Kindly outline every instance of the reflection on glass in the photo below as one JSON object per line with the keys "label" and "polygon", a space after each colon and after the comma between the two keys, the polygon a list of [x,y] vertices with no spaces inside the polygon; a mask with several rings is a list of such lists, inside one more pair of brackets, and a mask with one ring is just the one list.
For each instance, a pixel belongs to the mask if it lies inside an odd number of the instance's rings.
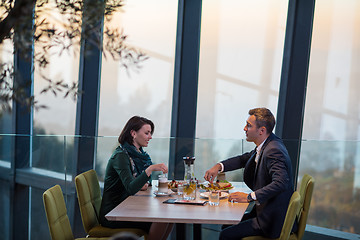
{"label": "reflection on glass", "polygon": [[120,12],[115,13],[111,22],[104,22],[105,28],[109,25],[124,29],[124,33],[128,36],[127,41],[128,45],[144,52],[150,58],[145,61],[140,63],[140,68],[137,70],[133,68],[127,70],[109,56],[102,59],[102,67],[99,122],[99,135],[108,136],[118,136],[126,122],[129,118],[135,115],[143,116],[152,120],[155,125],[155,137],[170,137],[170,131],[171,109],[172,102],[174,59],[175,48],[177,5],[178,1],[174,0],[157,0],[153,1],[143,0],[133,0],[125,3]]}
{"label": "reflection on glass", "polygon": [[262,1],[230,0],[226,1],[210,0],[203,2],[201,33],[199,83],[198,104],[196,136],[200,138],[213,138],[238,139],[245,138],[242,129],[247,117],[248,109],[263,106],[270,108],[276,117],[276,114],[285,31],[288,1]]}

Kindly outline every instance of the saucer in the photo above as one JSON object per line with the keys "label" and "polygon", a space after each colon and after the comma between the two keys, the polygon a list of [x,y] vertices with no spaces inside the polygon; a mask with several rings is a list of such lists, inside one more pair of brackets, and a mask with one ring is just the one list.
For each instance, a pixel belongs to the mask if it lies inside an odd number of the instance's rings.
{"label": "saucer", "polygon": [[170,191],[167,192],[169,193],[163,193],[156,191],[154,193],[157,197],[166,196],[170,196],[172,193],[171,189]]}

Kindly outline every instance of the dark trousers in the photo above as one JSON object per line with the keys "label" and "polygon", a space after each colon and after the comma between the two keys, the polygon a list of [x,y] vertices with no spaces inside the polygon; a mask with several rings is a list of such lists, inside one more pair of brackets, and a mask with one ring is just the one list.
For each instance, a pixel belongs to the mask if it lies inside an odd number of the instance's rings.
{"label": "dark trousers", "polygon": [[238,240],[243,238],[244,237],[250,236],[263,235],[263,234],[262,230],[261,230],[256,218],[256,211],[254,207],[251,212],[244,215],[242,220],[239,224],[235,225],[224,225],[220,234],[220,240],[229,240],[234,239]]}

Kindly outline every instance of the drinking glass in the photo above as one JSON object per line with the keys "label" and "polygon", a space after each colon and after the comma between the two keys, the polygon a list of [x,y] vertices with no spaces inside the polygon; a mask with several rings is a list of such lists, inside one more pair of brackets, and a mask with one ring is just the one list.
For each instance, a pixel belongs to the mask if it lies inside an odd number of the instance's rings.
{"label": "drinking glass", "polygon": [[220,201],[220,192],[215,190],[211,191],[209,193],[209,204],[213,206],[218,206]]}
{"label": "drinking glass", "polygon": [[158,178],[158,194],[168,194],[168,180],[166,176],[167,175],[159,175]]}
{"label": "drinking glass", "polygon": [[196,182],[189,182],[184,184],[184,193],[183,198],[187,200],[195,200],[196,198],[196,190],[197,186]]}
{"label": "drinking glass", "polygon": [[177,194],[181,197],[179,198],[183,198],[184,191],[184,187],[183,183],[178,183],[177,190]]}

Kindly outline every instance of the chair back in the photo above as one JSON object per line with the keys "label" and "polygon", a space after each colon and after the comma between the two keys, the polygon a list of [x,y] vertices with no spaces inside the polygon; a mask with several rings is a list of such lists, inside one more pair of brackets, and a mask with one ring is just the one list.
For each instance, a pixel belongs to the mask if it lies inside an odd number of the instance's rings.
{"label": "chair back", "polygon": [[300,200],[300,209],[298,215],[298,232],[294,234],[296,235],[296,239],[302,239],[303,236],[305,231],[306,225],[307,220],[310,208],[310,205],[315,181],[313,177],[307,174],[305,174],[302,179],[299,191],[301,199]]}
{"label": "chair back", "polygon": [[296,191],[295,191],[290,199],[287,211],[282,229],[280,235],[279,240],[285,240],[289,239],[290,234],[292,229],[298,212],[299,212],[300,206],[300,194]]}
{"label": "chair back", "polygon": [[96,172],[93,169],[78,175],[75,178],[75,182],[78,199],[79,206],[82,220],[83,226],[85,230],[88,234],[91,229],[99,225],[99,214],[102,197],[101,199],[101,191],[98,179]]}
{"label": "chair back", "polygon": [[55,186],[47,190],[43,194],[43,201],[47,219],[48,224],[51,237],[52,240],[73,240],[74,238],[71,228],[63,195],[60,185],[55,185]]}

